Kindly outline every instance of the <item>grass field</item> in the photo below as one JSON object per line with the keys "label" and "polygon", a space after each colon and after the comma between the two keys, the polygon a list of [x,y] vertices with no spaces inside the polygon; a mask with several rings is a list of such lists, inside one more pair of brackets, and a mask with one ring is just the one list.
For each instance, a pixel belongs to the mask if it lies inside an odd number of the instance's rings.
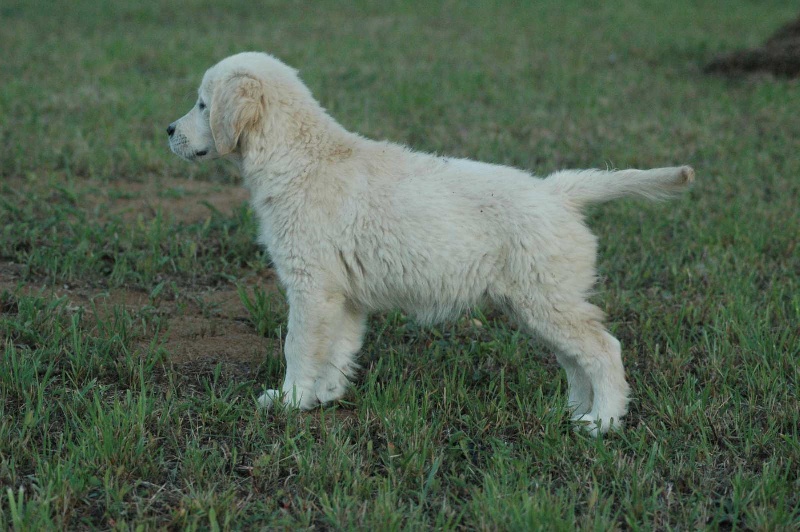
{"label": "grass field", "polygon": [[[36,2],[7,0],[0,7],[0,415],[0,529],[131,528],[245,529],[263,527],[394,529],[714,529],[795,530],[800,528],[800,151],[800,84],[761,75],[733,80],[703,75],[700,68],[717,53],[757,44],[800,11],[800,3],[774,0],[714,2],[450,2],[232,2]],[[364,370],[345,402],[307,413],[256,411],[253,399],[282,378],[281,344],[287,310],[265,253],[255,245],[256,226],[233,168],[223,163],[191,166],[169,153],[164,128],[190,108],[203,70],[229,53],[247,49],[270,51],[296,67],[323,105],[349,129],[431,151],[524,167],[541,175],[565,167],[649,167],[688,163],[697,168],[697,185],[687,196],[665,205],[624,200],[592,210],[589,222],[601,239],[600,280],[594,300],[608,312],[610,329],[621,339],[634,398],[625,431],[597,439],[572,431],[565,408],[565,379],[549,349],[525,338],[491,309],[476,309],[455,323],[424,329],[397,312],[373,317],[361,359]]]}

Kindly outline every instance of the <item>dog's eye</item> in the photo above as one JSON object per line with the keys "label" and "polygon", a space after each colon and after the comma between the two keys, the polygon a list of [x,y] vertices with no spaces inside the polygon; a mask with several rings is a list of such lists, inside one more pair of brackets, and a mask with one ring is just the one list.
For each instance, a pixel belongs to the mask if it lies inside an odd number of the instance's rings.
{"label": "dog's eye", "polygon": [[201,101],[202,102],[198,102],[198,107],[201,111],[205,109],[206,108],[206,104],[205,103]]}

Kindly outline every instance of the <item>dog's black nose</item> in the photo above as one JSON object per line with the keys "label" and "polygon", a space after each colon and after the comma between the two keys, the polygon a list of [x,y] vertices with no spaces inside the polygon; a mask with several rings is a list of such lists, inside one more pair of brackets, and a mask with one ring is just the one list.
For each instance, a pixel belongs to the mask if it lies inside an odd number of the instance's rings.
{"label": "dog's black nose", "polygon": [[167,128],[167,132],[170,137],[174,134],[175,130],[175,128],[174,124],[170,124]]}

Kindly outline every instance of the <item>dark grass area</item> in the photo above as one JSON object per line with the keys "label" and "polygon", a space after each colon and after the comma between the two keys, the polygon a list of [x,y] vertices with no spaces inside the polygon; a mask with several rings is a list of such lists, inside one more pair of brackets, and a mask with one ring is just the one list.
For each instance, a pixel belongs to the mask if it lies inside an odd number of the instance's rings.
{"label": "dark grass area", "polygon": [[751,49],[739,50],[719,56],[706,65],[705,70],[712,73],[720,73],[732,75],[745,75],[752,72],[761,72],[770,73],[778,76],[797,77],[800,73],[800,16],[798,18],[781,27],[759,47]]}

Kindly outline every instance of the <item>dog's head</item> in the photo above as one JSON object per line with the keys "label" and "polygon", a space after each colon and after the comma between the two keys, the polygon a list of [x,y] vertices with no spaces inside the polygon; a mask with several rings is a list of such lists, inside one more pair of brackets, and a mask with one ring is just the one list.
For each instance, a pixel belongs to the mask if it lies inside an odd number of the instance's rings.
{"label": "dog's head", "polygon": [[295,71],[267,54],[251,52],[245,52],[227,58],[206,71],[199,89],[197,102],[188,113],[168,126],[167,131],[171,150],[180,157],[191,161],[217,158],[239,152],[250,136],[262,130],[274,96],[280,93],[274,89],[297,78]]}

